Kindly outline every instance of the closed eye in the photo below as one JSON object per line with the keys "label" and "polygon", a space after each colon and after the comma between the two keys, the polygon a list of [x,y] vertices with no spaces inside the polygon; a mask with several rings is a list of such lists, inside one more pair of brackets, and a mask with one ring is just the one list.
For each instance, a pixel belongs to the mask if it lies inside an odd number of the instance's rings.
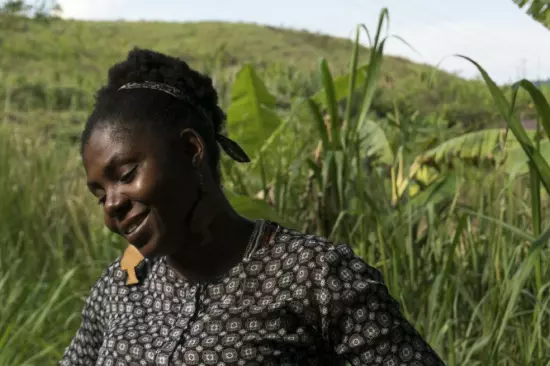
{"label": "closed eye", "polygon": [[120,181],[124,183],[129,183],[133,178],[134,177],[137,170],[137,165],[132,168],[132,169],[125,173],[121,176]]}

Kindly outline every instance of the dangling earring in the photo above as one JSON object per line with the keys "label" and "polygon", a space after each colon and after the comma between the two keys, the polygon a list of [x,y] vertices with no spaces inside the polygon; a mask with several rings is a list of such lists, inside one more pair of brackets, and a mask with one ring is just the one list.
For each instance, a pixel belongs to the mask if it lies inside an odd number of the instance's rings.
{"label": "dangling earring", "polygon": [[142,263],[145,258],[143,256],[135,246],[129,244],[124,252],[122,257],[120,261],[120,268],[127,273],[127,280],[126,284],[129,285],[137,284],[140,282],[136,273],[136,268]]}
{"label": "dangling earring", "polygon": [[198,234],[202,234],[202,241],[199,245],[204,245],[212,240],[212,236],[208,227],[221,210],[221,204],[220,206],[219,195],[215,192],[208,192],[205,185],[203,175],[198,171],[199,183],[199,196],[198,201],[192,215],[190,226],[192,232]]}

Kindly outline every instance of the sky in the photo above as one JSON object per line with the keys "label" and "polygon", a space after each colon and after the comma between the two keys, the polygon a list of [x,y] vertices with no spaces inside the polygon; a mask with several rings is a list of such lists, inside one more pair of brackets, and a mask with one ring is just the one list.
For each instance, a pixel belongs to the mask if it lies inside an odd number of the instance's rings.
{"label": "sky", "polygon": [[396,38],[389,39],[385,50],[386,54],[403,56],[417,62],[435,65],[466,78],[475,78],[479,76],[475,67],[466,61],[453,56],[459,54],[468,56],[481,64],[493,79],[499,83],[513,82],[522,78],[533,80],[550,78],[550,31],[530,18],[510,0],[338,0],[289,0],[154,0],[59,0],[66,18],[94,20],[157,20],[182,22],[209,20],[249,22],[304,30],[353,39],[356,24],[365,24],[371,32],[375,32],[381,8],[388,8],[390,16],[388,35],[396,35],[404,39],[408,45]]}

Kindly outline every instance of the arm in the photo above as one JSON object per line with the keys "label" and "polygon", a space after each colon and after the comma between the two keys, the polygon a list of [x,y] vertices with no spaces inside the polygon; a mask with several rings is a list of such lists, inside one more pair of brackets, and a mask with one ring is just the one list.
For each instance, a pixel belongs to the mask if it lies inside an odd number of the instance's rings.
{"label": "arm", "polygon": [[81,324],[69,345],[65,350],[62,358],[59,363],[59,366],[91,366],[95,364],[103,341],[103,337],[105,310],[102,302],[106,295],[104,291],[105,287],[105,278],[103,275],[99,281],[95,284],[85,302],[81,315]]}
{"label": "arm", "polygon": [[320,301],[323,318],[324,337],[329,347],[338,358],[347,360],[352,365],[413,365],[417,366],[430,365],[438,366],[445,365],[427,343],[402,315],[397,302],[391,297],[378,270],[371,267],[353,253],[352,249],[346,245],[340,245],[326,254],[326,268],[327,274],[324,288],[329,299],[324,306]]}

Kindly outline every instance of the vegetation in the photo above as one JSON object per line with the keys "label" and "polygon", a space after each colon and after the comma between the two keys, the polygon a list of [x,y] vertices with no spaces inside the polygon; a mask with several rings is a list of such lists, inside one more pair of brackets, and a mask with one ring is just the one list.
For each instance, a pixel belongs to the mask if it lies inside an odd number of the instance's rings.
{"label": "vegetation", "polygon": [[56,1],[41,1],[30,4],[22,0],[8,0],[0,2],[0,29],[4,31],[9,30],[16,30],[24,28],[28,23],[27,18],[31,18],[36,22],[47,24],[54,19],[58,19],[58,17],[61,13],[61,7]]}
{"label": "vegetation", "polygon": [[[351,41],[312,33],[244,23],[235,24],[215,22],[185,23],[181,24],[161,22],[140,23],[132,22],[88,22],[57,20],[53,18],[47,23],[34,21],[20,22],[18,27],[10,28],[0,32],[0,100],[5,100],[9,92],[11,110],[84,110],[90,107],[94,91],[104,82],[107,67],[124,58],[126,52],[135,45],[183,57],[193,66],[214,75],[217,85],[224,97],[224,104],[228,105],[230,89],[237,71],[244,62],[252,64],[270,89],[276,94],[278,104],[286,110],[297,97],[306,97],[317,91],[321,84],[315,65],[317,57],[324,57],[330,64],[335,75],[346,73],[349,55],[353,48]],[[372,111],[382,118],[393,112],[396,106],[403,115],[432,115],[458,125],[469,131],[493,125],[501,126],[502,119],[492,105],[489,93],[480,80],[464,80],[448,73],[395,57],[385,57]],[[518,100],[518,110],[525,119],[533,119],[534,113],[525,97]],[[361,63],[367,60],[369,53],[366,48],[361,48]]]}
{"label": "vegetation", "polygon": [[[120,254],[125,244],[103,228],[100,210],[86,191],[83,172],[74,142],[90,105],[90,93],[99,85],[109,64],[121,58],[132,44],[138,28],[142,34],[139,45],[181,55],[183,48],[194,65],[212,73],[224,97],[230,133],[254,160],[244,167],[223,159],[226,192],[238,211],[250,217],[268,217],[286,225],[352,244],[364,259],[381,270],[393,296],[400,301],[405,314],[449,365],[547,365],[550,361],[550,258],[548,247],[550,169],[548,165],[550,120],[547,92],[526,81],[498,88],[479,65],[483,81],[467,81],[403,60],[382,56],[386,41],[381,32],[388,13],[383,10],[370,50],[357,45],[363,28],[358,27],[355,43],[300,32],[241,24],[87,23],[56,20],[48,26],[28,21],[31,40],[26,41],[20,30],[11,34],[18,42],[3,43],[1,55],[3,108],[0,123],[0,293],[0,365],[44,365],[58,360],[78,325],[82,302],[103,268]],[[527,113],[541,121],[536,131],[526,131],[519,120]],[[315,65],[311,58],[326,56]],[[293,68],[281,62],[292,60]],[[205,48],[209,38],[212,49]]]}
{"label": "vegetation", "polygon": [[512,0],[521,8],[525,8],[528,14],[534,19],[545,26],[545,27],[550,29],[550,2],[547,0]]}

